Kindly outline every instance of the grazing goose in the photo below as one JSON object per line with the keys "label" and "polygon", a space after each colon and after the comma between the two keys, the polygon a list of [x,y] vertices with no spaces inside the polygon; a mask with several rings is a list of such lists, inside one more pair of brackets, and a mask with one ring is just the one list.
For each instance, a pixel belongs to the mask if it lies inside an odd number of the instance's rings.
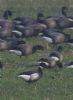
{"label": "grazing goose", "polygon": [[19,57],[23,56],[27,56],[34,53],[38,50],[43,50],[44,49],[43,46],[39,45],[32,46],[28,44],[20,44],[16,46],[16,49],[12,50],[14,49],[8,51],[16,54],[19,55],[21,56]]}
{"label": "grazing goose", "polygon": [[25,26],[33,24],[37,23],[35,22],[37,21],[33,18],[31,17],[27,17],[22,16],[14,18],[14,23],[17,25],[21,25]]}
{"label": "grazing goose", "polygon": [[[29,25],[32,23],[32,25],[35,21],[35,19],[31,17],[27,17],[22,16],[18,17],[17,17],[13,19],[13,22],[16,24]],[[3,14],[3,18],[5,19],[9,19],[7,18],[12,17],[13,13],[12,11],[8,9],[9,10],[5,10]]]}
{"label": "grazing goose", "polygon": [[68,68],[73,68],[73,61],[70,61],[69,63],[65,65],[67,69]]}
{"label": "grazing goose", "polygon": [[4,40],[0,39],[0,51],[5,51],[9,49],[11,49],[11,44],[8,42]]}
{"label": "grazing goose", "polygon": [[46,25],[48,25],[46,26],[50,29],[54,29],[63,30],[68,28],[72,29],[73,27],[73,17],[69,16],[68,17],[66,11],[67,13],[67,8],[66,7],[62,7],[62,15],[64,16],[50,16],[46,18],[43,19],[43,21],[42,19],[40,23],[42,23]]}
{"label": "grazing goose", "polygon": [[43,67],[39,66],[37,71],[30,71],[24,72],[19,74],[18,77],[24,79],[26,82],[31,83],[37,81],[41,78],[43,73],[42,72],[42,68]]}
{"label": "grazing goose", "polygon": [[45,30],[41,33],[39,33],[39,36],[46,40],[49,44],[53,44],[53,46],[57,46],[55,45],[63,43],[69,40],[70,39],[70,35],[63,32],[51,30],[47,29],[48,30]]}
{"label": "grazing goose", "polygon": [[38,24],[34,24],[27,27],[21,27],[21,25],[15,25],[14,30],[12,30],[12,33],[16,34],[16,36],[23,37],[27,37],[39,35],[37,34],[42,31],[48,27],[44,24],[36,23]]}
{"label": "grazing goose", "polygon": [[14,18],[14,23],[16,23],[16,25],[20,25],[27,26],[35,24],[40,23],[44,20],[44,17],[43,12],[42,14],[41,12],[37,14],[37,18],[35,19],[31,17],[23,17],[25,16],[20,17],[22,16]]}
{"label": "grazing goose", "polygon": [[49,57],[53,58],[56,62],[58,65],[58,67],[61,67],[59,68],[63,67],[63,63],[62,65],[63,60],[63,56],[61,52],[62,52],[62,47],[60,46],[58,46],[57,50],[54,51],[49,54]]}
{"label": "grazing goose", "polygon": [[66,43],[71,47],[73,48],[73,39],[69,39]]}
{"label": "grazing goose", "polygon": [[8,50],[15,49],[17,45],[21,44],[25,44],[26,42],[20,39],[16,38],[8,38],[10,39],[6,39],[4,40],[0,39],[0,51],[4,51]]}
{"label": "grazing goose", "polygon": [[41,66],[43,68],[55,68],[56,66],[56,62],[53,58],[49,57],[47,58],[42,58],[38,60],[36,64],[37,66]]}

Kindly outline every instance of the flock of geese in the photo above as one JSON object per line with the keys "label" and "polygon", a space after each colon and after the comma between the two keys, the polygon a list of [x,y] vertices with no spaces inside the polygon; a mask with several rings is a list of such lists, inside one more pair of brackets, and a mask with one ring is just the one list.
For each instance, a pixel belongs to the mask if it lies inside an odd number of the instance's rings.
{"label": "flock of geese", "polygon": [[[44,49],[43,45],[35,45],[33,46],[29,44],[28,45],[24,39],[25,38],[35,36],[35,37],[37,36],[43,39],[48,42],[48,45],[53,47],[53,50],[56,46],[56,49],[49,54],[47,58],[41,58],[37,61],[36,62],[35,66],[37,66],[37,71],[30,71],[24,72],[19,74],[18,77],[22,78],[27,82],[34,82],[38,80],[42,77],[43,73],[43,69],[46,68],[55,68],[56,66],[60,68],[62,68],[64,66],[62,62],[63,62],[63,56],[61,52],[62,50],[62,46],[58,46],[59,44],[64,43],[69,44],[67,45],[73,46],[73,39],[70,34],[65,33],[64,30],[67,29],[73,29],[73,17],[67,15],[67,9],[66,7],[62,7],[62,16],[52,16],[44,17],[43,13],[41,13],[41,12],[37,14],[37,18],[35,19],[31,17],[25,17],[23,16],[17,17],[11,20],[8,18],[12,16],[12,12],[10,10],[6,10],[3,15],[1,19],[0,20],[0,51],[12,53],[14,53],[20,56],[27,56],[36,52],[39,50],[44,50]],[[67,68],[73,68],[73,62],[71,62],[66,65]],[[0,61],[0,68],[2,68],[2,64]]]}

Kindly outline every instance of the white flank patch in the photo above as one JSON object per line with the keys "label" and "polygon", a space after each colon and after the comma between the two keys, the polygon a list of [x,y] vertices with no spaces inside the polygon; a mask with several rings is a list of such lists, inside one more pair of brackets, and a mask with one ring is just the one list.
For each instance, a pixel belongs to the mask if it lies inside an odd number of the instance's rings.
{"label": "white flank patch", "polygon": [[24,27],[23,25],[17,25],[17,27],[21,28],[25,28]]}
{"label": "white flank patch", "polygon": [[14,53],[18,55],[22,55],[22,52],[18,50],[9,50],[10,53]]}
{"label": "white flank patch", "polygon": [[57,57],[52,56],[51,59],[52,57],[55,61],[59,61],[59,58]]}
{"label": "white flank patch", "polygon": [[45,24],[41,24],[42,27],[47,28],[47,26]]}
{"label": "white flank patch", "polygon": [[1,29],[3,27],[1,26],[0,26]]}
{"label": "white flank patch", "polygon": [[42,61],[41,62],[37,62],[38,64],[43,63],[47,66],[49,66],[49,63]]}
{"label": "white flank patch", "polygon": [[39,79],[37,78],[39,77],[38,73],[34,73],[33,75],[32,73],[30,79],[33,80]]}
{"label": "white flank patch", "polygon": [[66,43],[70,46],[73,47],[73,43]]}
{"label": "white flank patch", "polygon": [[73,27],[71,27],[67,29],[72,29],[73,31]]}
{"label": "white flank patch", "polygon": [[30,75],[19,75],[18,77],[22,78],[26,81],[29,81],[30,79]]}
{"label": "white flank patch", "polygon": [[44,37],[46,36],[42,37],[43,38],[50,43],[54,43],[53,42],[52,38],[48,37]]}
{"label": "white flank patch", "polygon": [[19,21],[15,20],[16,24],[21,24],[21,21]]}
{"label": "white flank patch", "polygon": [[20,36],[22,36],[23,33],[19,31],[15,30],[14,30],[11,32],[18,34]]}
{"label": "white flank patch", "polygon": [[68,19],[69,21],[73,21],[73,19],[69,18]]}
{"label": "white flank patch", "polygon": [[39,36],[43,35],[43,33],[39,33]]}
{"label": "white flank patch", "polygon": [[71,66],[67,66],[67,68],[73,68],[73,65],[69,65]]}

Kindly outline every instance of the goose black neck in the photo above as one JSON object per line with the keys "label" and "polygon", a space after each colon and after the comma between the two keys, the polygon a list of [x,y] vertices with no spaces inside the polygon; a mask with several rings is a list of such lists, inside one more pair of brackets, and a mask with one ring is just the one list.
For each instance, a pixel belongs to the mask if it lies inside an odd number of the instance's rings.
{"label": "goose black neck", "polygon": [[44,17],[43,13],[38,13],[37,16],[37,21],[42,23],[44,21]]}
{"label": "goose black neck", "polygon": [[38,70],[38,74],[39,72],[42,76],[43,73],[41,68],[39,66]]}
{"label": "goose black neck", "polygon": [[3,66],[1,60],[0,63],[0,68],[4,67]]}
{"label": "goose black neck", "polygon": [[44,49],[43,46],[39,45],[35,45],[34,47],[33,45],[32,52],[32,53],[36,52],[38,50],[43,50]]}
{"label": "goose black neck", "polygon": [[9,19],[7,18],[12,17],[12,11],[8,10],[7,10],[5,11],[4,11],[3,15],[4,19]]}
{"label": "goose black neck", "polygon": [[67,16],[67,7],[63,6],[65,7],[62,7],[62,16],[63,14],[66,18]]}
{"label": "goose black neck", "polygon": [[58,52],[62,52],[63,49],[62,46],[58,46],[57,49]]}

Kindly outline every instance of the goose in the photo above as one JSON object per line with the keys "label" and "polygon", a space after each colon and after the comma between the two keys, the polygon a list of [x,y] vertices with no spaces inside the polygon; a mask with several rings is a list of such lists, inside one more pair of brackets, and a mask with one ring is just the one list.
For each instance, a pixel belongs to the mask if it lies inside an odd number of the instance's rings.
{"label": "goose", "polygon": [[73,48],[73,39],[69,39],[66,43],[67,44],[72,48]]}
{"label": "goose", "polygon": [[31,17],[27,16],[29,17],[25,16],[22,16],[14,18],[14,23],[16,23],[16,25],[20,25],[27,26],[35,24],[40,23],[44,20],[44,14],[42,12],[38,12],[40,13],[37,13],[37,18],[35,19]]}
{"label": "goose", "polygon": [[17,45],[21,44],[25,44],[26,42],[20,39],[16,38],[11,38],[7,39],[4,39],[6,40],[0,39],[0,51],[4,51],[12,49],[15,49]]}
{"label": "goose", "polygon": [[73,61],[69,61],[71,62],[68,62],[68,64],[65,64],[66,68],[73,68]]}
{"label": "goose", "polygon": [[41,66],[43,68],[55,68],[56,66],[56,62],[53,58],[49,57],[47,58],[42,58],[37,61],[35,65],[37,66]]}
{"label": "goose", "polygon": [[29,71],[21,73],[18,75],[18,78],[22,78],[23,79],[27,82],[30,83],[38,81],[42,76],[43,72],[42,71],[42,67],[40,65],[37,70],[38,71]]}
{"label": "goose", "polygon": [[[32,25],[35,21],[35,19],[31,17],[29,17],[25,16],[27,17],[21,16],[14,18],[13,21],[15,24],[21,24],[26,25],[32,23]],[[7,18],[12,17],[14,11],[12,11],[9,9],[8,9],[4,11],[3,16],[4,19],[9,19]]]}
{"label": "goose", "polygon": [[2,27],[0,31],[0,38],[5,38],[13,36],[12,31],[11,33],[13,26],[13,22],[10,20],[0,20],[0,26]]}
{"label": "goose", "polygon": [[42,32],[38,34],[41,38],[45,39],[49,44],[53,44],[53,46],[57,46],[55,45],[63,43],[69,40],[70,38],[70,34],[67,34],[63,32],[59,31],[52,30],[46,29],[48,30],[45,30]]}
{"label": "goose", "polygon": [[26,27],[22,27],[21,25],[15,25],[14,30],[13,28],[12,33],[16,34],[16,36],[21,37],[27,37],[34,36],[38,35],[38,33],[46,29],[48,27],[44,24],[36,23],[38,24],[34,24]]}
{"label": "goose", "polygon": [[61,52],[62,52],[62,46],[58,46],[57,49],[51,52],[48,57],[50,57],[54,59],[58,65],[58,67],[62,68],[63,66],[62,61],[63,63],[63,56]]}
{"label": "goose", "polygon": [[66,7],[62,7],[62,10],[61,11],[63,16],[49,16],[45,18],[43,18],[43,21],[42,19],[40,23],[42,23],[46,25],[48,25],[46,26],[50,29],[57,29],[63,31],[65,29],[70,28],[68,29],[73,29],[73,17],[69,16],[67,16],[67,8]]}
{"label": "goose", "polygon": [[7,52],[18,54],[16,55],[19,55],[20,57],[23,56],[27,56],[34,53],[38,50],[44,50],[44,47],[40,45],[36,45],[32,46],[29,44],[20,44],[16,46],[16,49],[12,49]]}
{"label": "goose", "polygon": [[68,8],[65,6],[63,6],[61,11],[63,16],[59,21],[59,25],[62,29],[65,28],[73,29],[73,17],[72,16],[68,16],[67,13]]}

